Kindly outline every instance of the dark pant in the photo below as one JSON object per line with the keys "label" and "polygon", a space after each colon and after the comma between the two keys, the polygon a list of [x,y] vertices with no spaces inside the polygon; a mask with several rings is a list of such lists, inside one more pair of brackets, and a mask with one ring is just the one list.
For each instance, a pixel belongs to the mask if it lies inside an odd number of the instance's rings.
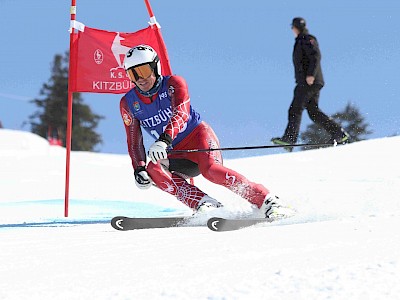
{"label": "dark pant", "polygon": [[303,85],[298,84],[294,90],[294,97],[289,109],[288,118],[288,123],[284,134],[283,139],[293,144],[297,142],[303,110],[306,109],[311,120],[324,128],[329,133],[333,136],[341,131],[341,127],[319,109],[318,104],[320,93],[322,86],[320,85]]}

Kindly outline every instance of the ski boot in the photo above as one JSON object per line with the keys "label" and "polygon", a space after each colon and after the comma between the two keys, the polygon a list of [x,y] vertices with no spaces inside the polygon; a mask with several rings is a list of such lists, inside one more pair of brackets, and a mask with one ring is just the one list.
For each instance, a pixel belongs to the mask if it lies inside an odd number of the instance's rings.
{"label": "ski boot", "polygon": [[296,211],[291,207],[283,202],[278,196],[274,195],[268,194],[265,199],[264,202],[260,208],[260,210],[265,218],[270,219],[277,220],[291,217],[295,215]]}
{"label": "ski boot", "polygon": [[330,141],[330,142],[340,144],[345,144],[349,143],[350,137],[350,136],[347,132],[342,129],[337,134],[333,135]]}
{"label": "ski boot", "polygon": [[207,195],[206,195],[200,200],[195,212],[198,213],[207,213],[216,209],[223,207],[223,206],[221,203]]}
{"label": "ski boot", "polygon": [[289,152],[291,152],[293,151],[293,147],[288,146],[291,145],[291,142],[286,140],[283,138],[279,137],[276,137],[271,139],[271,142],[276,145],[284,145],[282,146],[289,145],[286,147],[284,147],[285,150]]}

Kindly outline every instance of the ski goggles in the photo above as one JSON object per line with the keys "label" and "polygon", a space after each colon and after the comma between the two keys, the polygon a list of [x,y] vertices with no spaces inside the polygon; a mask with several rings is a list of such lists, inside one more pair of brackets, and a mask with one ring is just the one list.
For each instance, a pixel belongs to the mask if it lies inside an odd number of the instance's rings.
{"label": "ski goggles", "polygon": [[154,62],[150,63],[148,63],[137,66],[131,68],[126,71],[128,76],[132,82],[136,82],[140,78],[145,79],[149,78],[152,74],[155,67],[156,67],[156,63]]}

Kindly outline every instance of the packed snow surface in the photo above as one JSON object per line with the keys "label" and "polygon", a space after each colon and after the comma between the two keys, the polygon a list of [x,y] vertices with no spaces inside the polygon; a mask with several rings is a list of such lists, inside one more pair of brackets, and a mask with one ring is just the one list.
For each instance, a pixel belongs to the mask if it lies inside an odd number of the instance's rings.
{"label": "packed snow surface", "polygon": [[[0,299],[277,299],[400,299],[400,136],[359,142],[325,149],[269,155],[228,160],[224,164],[242,173],[252,180],[261,183],[292,205],[299,212],[295,217],[271,224],[264,224],[232,232],[218,233],[198,224],[177,228],[139,230],[126,232],[116,231],[109,224],[110,219],[117,215],[148,217],[161,216],[191,215],[191,211],[171,196],[155,188],[145,191],[138,190],[135,185],[129,156],[82,152],[72,152],[69,217],[64,216],[65,149],[57,146],[49,146],[46,140],[27,132],[0,129]],[[194,181],[204,192],[224,203],[227,216],[251,210],[250,205],[230,192],[199,177]]]}

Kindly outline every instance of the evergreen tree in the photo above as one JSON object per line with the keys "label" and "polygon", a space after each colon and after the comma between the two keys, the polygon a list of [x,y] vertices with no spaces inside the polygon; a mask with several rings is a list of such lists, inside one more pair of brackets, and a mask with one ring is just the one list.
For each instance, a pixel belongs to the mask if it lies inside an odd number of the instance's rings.
{"label": "evergreen tree", "polygon": [[[40,93],[40,99],[31,100],[39,109],[29,117],[32,132],[46,138],[50,135],[58,134],[65,146],[67,119],[68,95],[68,68],[69,54],[67,50],[64,57],[60,54],[55,55],[51,71],[51,76],[48,83],[43,84]],[[93,113],[89,106],[84,104],[80,93],[73,93],[72,137],[71,150],[94,151],[95,146],[102,143],[102,139],[100,135],[95,132],[99,122],[104,117]]]}
{"label": "evergreen tree", "polygon": [[[335,120],[343,129],[349,133],[350,137],[350,143],[353,142],[364,140],[366,136],[372,133],[372,131],[368,129],[369,125],[356,106],[348,103],[343,111],[337,112],[330,117]],[[303,142],[306,143],[318,144],[323,143],[328,143],[331,138],[330,134],[327,132],[320,126],[314,123],[307,126],[306,131],[302,132],[300,136]],[[306,150],[316,148],[314,147],[304,147],[301,149]]]}

